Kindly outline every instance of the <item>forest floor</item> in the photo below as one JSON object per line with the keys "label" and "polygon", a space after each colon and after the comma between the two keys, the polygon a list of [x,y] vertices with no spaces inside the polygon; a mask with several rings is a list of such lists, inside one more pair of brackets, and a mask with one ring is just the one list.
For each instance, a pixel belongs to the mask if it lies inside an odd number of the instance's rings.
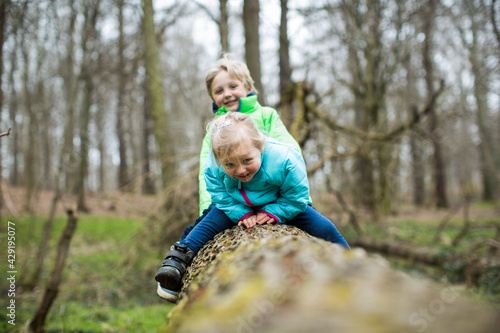
{"label": "forest floor", "polygon": [[[151,213],[160,210],[163,200],[160,195],[152,196],[117,192],[89,194],[86,201],[89,213],[79,214],[78,227],[72,242],[60,293],[47,319],[48,332],[154,332],[166,324],[166,317],[172,306],[156,296],[153,276],[164,255],[166,245],[158,242],[158,236],[149,230]],[[377,240],[402,242],[416,247],[437,249],[444,252],[469,253],[473,247],[479,256],[486,255],[488,248],[476,249],[477,243],[486,240],[498,240],[500,225],[500,204],[476,202],[468,206],[458,205],[448,209],[418,208],[407,205],[399,205],[397,214],[385,217],[378,222],[371,221],[368,215],[356,212],[365,234]],[[2,192],[5,202],[2,212],[3,221],[0,227],[2,238],[6,235],[6,220],[16,222],[16,263],[19,267],[17,296],[18,306],[17,327],[0,326],[0,331],[18,332],[22,323],[28,319],[35,309],[53,265],[54,251],[46,259],[43,273],[36,288],[30,291],[23,290],[21,285],[36,260],[37,245],[40,241],[41,229],[50,211],[53,193],[49,191],[39,191],[32,201],[32,215],[26,212],[27,193],[23,188],[3,187]],[[405,260],[388,258],[392,265],[413,275],[430,277],[442,284],[452,284],[468,290],[473,298],[490,303],[496,307],[500,307],[500,288],[498,268],[473,285],[468,284],[457,275],[454,267],[430,267]],[[348,221],[348,215],[341,208],[333,196],[326,196],[315,201],[315,207],[334,222],[348,241],[358,236]],[[72,195],[64,195],[57,206],[56,218],[50,244],[52,250],[56,247],[58,237],[66,222],[65,210],[75,204],[76,198]],[[473,227],[457,246],[451,246],[452,241],[462,229],[466,218]],[[8,287],[3,276],[0,285],[1,298],[0,303],[3,309]],[[449,220],[439,240],[435,241],[436,228],[445,220]],[[2,274],[7,270],[4,259],[0,264]],[[0,315],[0,322],[6,322],[3,311]]]}
{"label": "forest floor", "polygon": [[[160,196],[118,192],[97,192],[86,195],[86,203],[89,208],[89,214],[93,215],[126,217],[143,216],[162,205]],[[460,204],[453,205],[448,209],[439,209],[427,207],[417,207],[408,204],[398,205],[396,213],[384,218],[385,221],[404,220],[413,220],[428,221],[441,220],[448,216],[451,210]],[[24,214],[27,200],[26,189],[22,187],[10,187],[2,188],[6,206],[2,211],[3,214]],[[500,218],[500,203],[479,203],[471,204],[469,208],[469,215],[471,219],[478,218]],[[39,190],[32,200],[31,209],[39,215],[45,215],[49,213],[54,195],[52,191],[44,190]],[[64,214],[66,209],[76,203],[77,199],[75,195],[66,193],[62,195],[56,214]],[[320,204],[327,214],[336,214],[340,208],[336,205],[331,206],[329,202],[337,200],[331,198],[320,198]],[[460,216],[460,212],[456,212],[455,216]],[[361,218],[368,219],[365,215]],[[347,216],[341,216],[342,220]]]}

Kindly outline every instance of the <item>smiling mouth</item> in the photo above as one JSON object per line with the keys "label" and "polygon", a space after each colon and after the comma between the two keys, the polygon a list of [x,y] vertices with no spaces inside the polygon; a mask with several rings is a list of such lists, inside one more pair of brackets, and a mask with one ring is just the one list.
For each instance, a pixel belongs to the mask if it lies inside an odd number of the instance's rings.
{"label": "smiling mouth", "polygon": [[223,104],[227,105],[232,105],[236,103],[238,101],[236,100],[230,100],[232,101],[228,101]]}

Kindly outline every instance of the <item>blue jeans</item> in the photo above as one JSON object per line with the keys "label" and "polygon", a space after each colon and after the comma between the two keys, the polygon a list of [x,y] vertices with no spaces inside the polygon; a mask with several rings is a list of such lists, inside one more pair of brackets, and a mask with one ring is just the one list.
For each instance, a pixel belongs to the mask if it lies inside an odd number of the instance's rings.
{"label": "blue jeans", "polygon": [[203,211],[201,216],[200,216],[196,219],[194,224],[187,227],[185,229],[182,235],[181,236],[180,241],[181,241],[186,238],[196,225],[205,218],[205,216],[209,213],[212,208],[216,208],[214,204],[210,204],[208,208],[204,210]]}
{"label": "blue jeans", "polygon": [[[230,220],[224,212],[211,205],[206,215],[202,215],[193,226],[187,227],[179,243],[185,246],[196,255],[199,250],[219,233],[234,226],[236,224]],[[311,235],[340,245],[350,250],[349,245],[337,229],[333,223],[310,206],[307,206],[306,210],[300,213],[293,219],[286,222],[286,224],[295,226]]]}

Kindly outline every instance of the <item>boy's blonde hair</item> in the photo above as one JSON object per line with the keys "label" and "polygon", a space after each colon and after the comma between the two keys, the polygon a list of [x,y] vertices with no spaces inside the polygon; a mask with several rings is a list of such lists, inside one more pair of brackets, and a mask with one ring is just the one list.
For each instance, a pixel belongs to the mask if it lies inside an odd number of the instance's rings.
{"label": "boy's blonde hair", "polygon": [[206,85],[209,96],[213,99],[211,88],[213,81],[215,77],[221,70],[225,70],[232,76],[233,76],[242,82],[245,88],[257,94],[257,92],[254,85],[254,81],[251,76],[248,68],[246,64],[242,62],[232,60],[230,54],[224,53],[222,58],[218,60],[216,64],[209,68],[206,77]]}
{"label": "boy's blonde hair", "polygon": [[245,114],[237,112],[229,112],[214,119],[207,127],[211,132],[211,139],[212,149],[215,159],[219,164],[223,164],[229,157],[235,149],[237,149],[241,142],[248,140],[256,148],[261,152],[263,152],[265,138],[263,134],[259,131],[251,117]]}

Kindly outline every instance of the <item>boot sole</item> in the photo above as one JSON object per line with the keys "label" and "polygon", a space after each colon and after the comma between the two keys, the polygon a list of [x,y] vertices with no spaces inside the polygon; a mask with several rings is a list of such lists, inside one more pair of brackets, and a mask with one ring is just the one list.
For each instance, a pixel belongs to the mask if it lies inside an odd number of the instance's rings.
{"label": "boot sole", "polygon": [[170,302],[175,303],[177,302],[179,293],[174,291],[169,290],[161,287],[160,283],[158,283],[157,292],[158,296]]}

